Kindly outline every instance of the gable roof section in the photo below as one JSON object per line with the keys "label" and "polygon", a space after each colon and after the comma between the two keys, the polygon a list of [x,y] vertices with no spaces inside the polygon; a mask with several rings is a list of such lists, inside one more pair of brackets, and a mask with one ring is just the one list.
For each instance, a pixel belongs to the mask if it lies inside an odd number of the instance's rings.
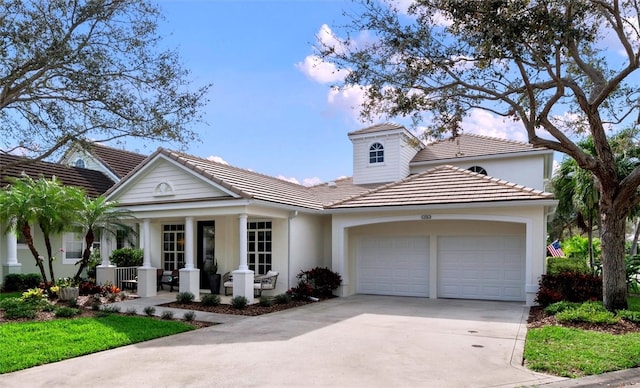
{"label": "gable roof section", "polygon": [[354,135],[367,134],[392,130],[400,130],[405,128],[397,124],[391,123],[382,123],[348,133],[348,135]]}
{"label": "gable roof section", "polygon": [[226,187],[244,197],[276,203],[320,210],[322,206],[321,202],[311,193],[307,187],[244,169],[189,155],[172,151],[162,150],[163,154],[217,183]]}
{"label": "gable roof section", "polygon": [[86,151],[93,155],[95,157],[106,167],[121,179],[125,176],[143,161],[146,159],[146,156],[141,154],[106,146],[98,143],[92,143]]}
{"label": "gable roof section", "polygon": [[338,209],[393,206],[421,205],[463,204],[510,201],[553,200],[553,194],[525,187],[448,165],[443,165],[409,177],[403,180],[382,186],[362,194],[336,202],[326,207],[328,209]]}
{"label": "gable roof section", "polygon": [[[3,171],[0,177],[0,186],[3,187],[9,184],[9,178],[17,178],[21,177],[23,173],[35,179],[41,176],[50,179],[55,175],[64,185],[80,187],[84,189],[88,196],[92,197],[96,197],[106,192],[114,183],[102,172],[86,169],[68,166],[60,164],[38,161],[12,166]],[[24,158],[17,156],[2,154],[0,157],[0,165],[7,165],[19,161]]]}
{"label": "gable roof section", "polygon": [[416,154],[410,163],[443,161],[467,157],[492,156],[504,154],[538,151],[546,151],[546,148],[534,147],[528,143],[505,139],[496,138],[474,134],[466,134],[462,133],[457,137],[437,141],[428,145]]}

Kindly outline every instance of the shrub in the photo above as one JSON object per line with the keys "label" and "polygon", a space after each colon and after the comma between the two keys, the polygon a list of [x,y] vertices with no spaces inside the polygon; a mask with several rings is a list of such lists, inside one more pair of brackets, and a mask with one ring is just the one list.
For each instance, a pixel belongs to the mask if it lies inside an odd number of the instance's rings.
{"label": "shrub", "polygon": [[76,308],[78,305],[77,299],[75,298],[67,300],[68,306],[72,308]]}
{"label": "shrub", "polygon": [[79,291],[80,295],[86,296],[87,295],[93,295],[98,294],[102,295],[105,291],[102,286],[95,284],[95,282],[91,281],[84,281],[79,283]]}
{"label": "shrub", "polygon": [[327,297],[331,297],[333,290],[337,289],[341,284],[342,280],[339,274],[330,270],[329,268],[316,267],[310,270],[300,272],[297,276],[299,280],[298,286],[294,292],[294,294],[300,294],[304,296]]}
{"label": "shrub", "polygon": [[31,288],[36,288],[42,281],[42,277],[38,274],[32,273],[30,274],[10,274],[6,275],[3,284],[3,290],[6,292],[11,292],[24,291]]}
{"label": "shrub", "polygon": [[22,295],[21,299],[26,303],[32,303],[37,304],[41,301],[45,299],[45,295],[43,290],[40,288],[32,288],[22,293]]}
{"label": "shrub", "polygon": [[25,303],[20,302],[22,303],[5,309],[5,318],[10,320],[26,318],[27,319],[34,319],[37,314],[37,308],[32,305]]}
{"label": "shrub", "polygon": [[274,302],[277,304],[287,304],[291,302],[291,297],[289,294],[285,293],[281,294],[279,294],[274,297]]}
{"label": "shrub", "polygon": [[261,296],[259,301],[259,305],[263,307],[269,307],[273,305],[273,302],[271,298],[266,296]]}
{"label": "shrub", "polygon": [[196,314],[194,311],[189,311],[184,313],[183,317],[185,321],[190,322],[194,320],[195,320]]}
{"label": "shrub", "polygon": [[556,275],[561,273],[566,272],[582,273],[587,274],[591,272],[586,260],[587,259],[579,259],[560,257],[551,257],[547,259],[547,274],[552,275]]}
{"label": "shrub", "polygon": [[247,306],[248,302],[248,299],[243,296],[239,295],[237,296],[232,298],[231,300],[231,304],[233,308],[238,309],[243,309]]}
{"label": "shrub", "polygon": [[66,307],[61,307],[56,309],[55,312],[55,316],[59,318],[65,318],[72,317],[79,314],[80,310],[76,308],[68,307],[64,306]]}
{"label": "shrub", "polygon": [[545,308],[545,312],[552,315],[556,315],[558,313],[566,310],[576,308],[581,304],[577,303],[562,301],[561,301],[551,304]]}
{"label": "shrub", "polygon": [[602,300],[602,279],[597,276],[586,274],[564,272],[556,275],[542,275],[539,284],[539,290],[536,297],[536,302],[545,307],[553,303],[560,301],[578,302]]}
{"label": "shrub", "polygon": [[101,311],[102,311],[106,313],[119,313],[120,311],[120,307],[118,306],[112,306],[106,305],[105,307],[104,305]]}
{"label": "shrub", "polygon": [[125,312],[126,315],[136,315],[137,313],[135,308],[128,308]]}
{"label": "shrub", "polygon": [[152,316],[154,315],[156,310],[155,307],[152,306],[148,306],[143,309],[144,313],[148,316]]}
{"label": "shrub", "polygon": [[161,313],[161,319],[166,320],[172,320],[174,315],[173,311],[166,310]]}
{"label": "shrub", "polygon": [[193,293],[189,292],[180,292],[176,294],[176,299],[178,303],[186,304],[190,304],[194,299],[195,297]]}
{"label": "shrub", "polygon": [[310,284],[303,280],[299,280],[297,287],[292,287],[288,292],[293,299],[300,300],[307,300],[314,295],[314,291]]}
{"label": "shrub", "polygon": [[615,324],[620,320],[611,312],[606,310],[601,302],[586,302],[574,308],[569,308],[556,314],[555,316],[558,321],[563,322],[581,322],[603,324]]}
{"label": "shrub", "polygon": [[629,290],[635,293],[640,293],[640,285],[637,280],[637,279],[640,274],[640,256],[626,256],[625,260],[626,268],[626,279],[627,285]]}
{"label": "shrub", "polygon": [[217,306],[220,304],[221,300],[219,295],[213,294],[205,294],[201,299],[201,305],[206,306]]}
{"label": "shrub", "polygon": [[111,262],[119,267],[138,267],[142,265],[143,261],[143,252],[141,249],[127,248],[121,248],[113,251],[110,256],[109,259]]}
{"label": "shrub", "polygon": [[640,311],[621,310],[617,312],[617,316],[620,318],[633,323],[640,324]]}

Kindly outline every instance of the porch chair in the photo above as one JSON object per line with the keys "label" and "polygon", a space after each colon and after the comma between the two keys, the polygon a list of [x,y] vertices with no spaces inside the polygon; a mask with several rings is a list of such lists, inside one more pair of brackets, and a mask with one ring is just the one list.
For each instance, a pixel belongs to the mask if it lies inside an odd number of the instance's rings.
{"label": "porch chair", "polygon": [[[262,295],[262,291],[274,290],[276,288],[277,280],[279,273],[275,271],[269,271],[263,275],[257,275],[254,279],[254,295],[259,297]],[[228,272],[223,275],[223,285],[225,292],[225,296],[230,295],[229,291],[230,292],[233,288],[233,281],[231,272]]]}
{"label": "porch chair", "polygon": [[264,275],[260,275],[255,277],[254,284],[254,295],[259,297],[262,295],[262,291],[267,291],[276,289],[277,280],[279,273],[275,271],[269,271]]}
{"label": "porch chair", "polygon": [[162,285],[159,287],[163,290],[164,285],[166,285],[170,286],[170,292],[173,292],[174,287],[180,288],[179,287],[179,271],[177,270],[173,270],[170,275],[163,275],[161,279],[160,285]]}

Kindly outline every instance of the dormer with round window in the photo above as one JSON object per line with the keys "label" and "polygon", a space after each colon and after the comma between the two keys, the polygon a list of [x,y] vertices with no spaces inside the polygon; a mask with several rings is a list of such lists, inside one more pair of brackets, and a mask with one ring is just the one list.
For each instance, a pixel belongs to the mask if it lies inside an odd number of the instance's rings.
{"label": "dormer with round window", "polygon": [[423,147],[423,143],[406,129],[400,125],[384,123],[349,133],[349,137],[353,145],[353,184],[364,184],[392,182],[407,177],[410,171],[409,164],[414,155]]}

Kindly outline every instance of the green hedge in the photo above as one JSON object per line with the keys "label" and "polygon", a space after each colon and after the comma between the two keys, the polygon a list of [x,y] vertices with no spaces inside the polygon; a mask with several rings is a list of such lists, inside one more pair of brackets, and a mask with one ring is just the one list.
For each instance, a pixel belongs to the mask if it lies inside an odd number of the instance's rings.
{"label": "green hedge", "polygon": [[25,291],[31,288],[37,288],[42,281],[41,275],[34,273],[30,273],[28,274],[10,274],[6,275],[3,285],[3,291],[8,292]]}
{"label": "green hedge", "polygon": [[585,274],[590,273],[590,270],[586,260],[584,259],[576,259],[561,257],[551,257],[547,259],[547,274],[551,275],[555,275],[566,272],[580,273]]}

